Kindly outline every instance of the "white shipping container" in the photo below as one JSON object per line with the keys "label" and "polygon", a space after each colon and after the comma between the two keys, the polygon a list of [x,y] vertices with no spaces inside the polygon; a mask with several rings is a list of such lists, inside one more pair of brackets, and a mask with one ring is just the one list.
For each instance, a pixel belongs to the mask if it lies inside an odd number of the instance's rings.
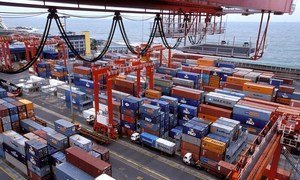
{"label": "white shipping container", "polygon": [[92,141],[80,135],[76,134],[72,136],[70,136],[69,140],[70,146],[76,146],[86,151],[86,152],[90,152],[92,149]]}
{"label": "white shipping container", "polygon": [[208,103],[215,104],[227,107],[233,108],[236,103],[241,99],[238,97],[227,95],[220,94],[218,93],[211,92],[207,94],[206,93],[205,100]]}
{"label": "white shipping container", "polygon": [[171,155],[175,153],[175,150],[176,144],[170,141],[160,138],[159,137],[156,141],[156,148]]}
{"label": "white shipping container", "polygon": [[6,152],[5,153],[5,159],[10,163],[16,168],[25,174],[28,175],[27,166],[19,161],[15,158]]}
{"label": "white shipping container", "polygon": [[95,180],[117,180],[112,177],[106,174],[101,174],[101,175],[95,178]]}
{"label": "white shipping container", "polygon": [[21,135],[12,130],[8,130],[10,131],[3,132],[3,142],[7,144],[7,145],[11,147],[23,155],[25,155],[25,141],[29,140],[27,139]]}
{"label": "white shipping container", "polygon": [[221,124],[215,122],[215,123],[212,124],[210,128],[210,132],[222,136],[229,138],[231,141],[233,137],[235,132],[235,129],[232,127]]}

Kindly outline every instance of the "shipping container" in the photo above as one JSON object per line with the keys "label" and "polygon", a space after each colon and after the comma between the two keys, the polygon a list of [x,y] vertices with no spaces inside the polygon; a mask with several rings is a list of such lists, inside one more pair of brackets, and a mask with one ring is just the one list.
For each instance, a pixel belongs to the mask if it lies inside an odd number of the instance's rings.
{"label": "shipping container", "polygon": [[224,155],[223,153],[221,154],[205,149],[201,149],[201,151],[200,155],[203,159],[203,157],[206,158],[210,159],[214,161],[218,162],[222,160],[224,160]]}
{"label": "shipping container", "polygon": [[76,146],[86,151],[87,152],[91,151],[92,149],[92,141],[80,135],[76,134],[69,137],[69,142],[70,146]]}
{"label": "shipping container", "polygon": [[26,155],[25,150],[25,142],[29,139],[24,138],[23,136],[19,134],[14,131],[10,130],[2,133],[3,135],[3,142],[7,144],[7,145],[11,147],[23,155]]}
{"label": "shipping container", "polygon": [[19,170],[26,175],[28,175],[28,173],[27,166],[19,161],[14,157],[10,154],[6,152],[4,152],[5,157],[6,161],[13,165],[15,168]]}
{"label": "shipping container", "polygon": [[161,108],[153,105],[147,104],[143,104],[140,108],[140,113],[146,114],[150,117],[156,117],[160,115],[161,113]]}
{"label": "shipping container", "polygon": [[122,102],[121,106],[135,111],[139,110],[139,109],[142,104],[142,99],[131,96],[129,96],[122,100]]}
{"label": "shipping container", "polygon": [[117,180],[112,177],[106,174],[101,174],[101,175],[95,178],[95,180]]}
{"label": "shipping container", "polygon": [[108,162],[109,160],[110,155],[109,154],[109,150],[106,148],[100,145],[93,143],[92,148],[92,150],[100,154],[101,158],[101,160]]}
{"label": "shipping container", "polygon": [[80,169],[89,174],[95,178],[104,173],[109,174],[107,175],[112,175],[112,172],[111,165],[101,160],[94,157],[83,150],[79,148],[75,147],[71,147],[71,148],[66,149],[66,157],[68,162],[72,164],[77,166]]}
{"label": "shipping container", "polygon": [[205,101],[208,103],[214,104],[226,107],[233,108],[234,106],[240,99],[239,97],[232,96],[228,95],[224,95],[219,93],[211,92],[209,92],[209,93],[205,95]]}
{"label": "shipping container", "polygon": [[272,95],[274,91],[274,86],[266,85],[261,85],[254,83],[245,83],[243,86],[243,91],[248,91],[258,93],[269,95]]}
{"label": "shipping container", "polygon": [[213,122],[215,123],[211,124],[210,131],[211,133],[215,133],[215,134],[229,138],[231,140],[233,140],[235,133],[235,128],[230,126],[227,126],[223,124],[217,123],[219,122]]}
{"label": "shipping container", "polygon": [[55,131],[56,131],[64,135],[69,137],[70,136],[74,135],[76,133],[75,126],[74,124],[70,122],[63,119],[59,119],[54,122]]}
{"label": "shipping container", "polygon": [[207,137],[205,137],[202,139],[201,148],[220,154],[223,154],[225,152],[226,148],[226,144],[220,141],[215,140]]}
{"label": "shipping container", "polygon": [[63,162],[65,163],[62,163],[56,167],[55,176],[56,179],[59,180],[67,180],[65,179],[72,180],[94,180],[94,178],[88,174],[71,164],[67,162]]}
{"label": "shipping container", "polygon": [[41,158],[47,156],[48,154],[48,149],[46,144],[42,143],[35,139],[31,139],[33,140],[29,140],[25,142],[25,147],[27,155],[28,154],[30,154],[37,158]]}
{"label": "shipping container", "polygon": [[20,120],[20,124],[23,130],[27,132],[33,132],[37,130],[40,130],[45,127],[41,125],[30,119],[25,119],[21,121]]}
{"label": "shipping container", "polygon": [[155,148],[170,155],[174,155],[175,153],[176,148],[176,144],[167,140],[160,138],[159,137],[156,141],[156,143]]}
{"label": "shipping container", "polygon": [[196,117],[198,112],[197,111],[198,108],[196,107],[184,104],[180,104],[178,108],[178,113],[189,115],[195,117]]}
{"label": "shipping container", "polygon": [[198,137],[191,136],[187,134],[182,134],[182,140],[181,138],[182,142],[186,142],[200,147],[201,143],[201,138],[196,138]]}
{"label": "shipping container", "polygon": [[66,162],[66,157],[64,153],[60,151],[59,151],[55,153],[50,156],[50,162],[52,166],[58,166],[58,165],[63,163]]}
{"label": "shipping container", "polygon": [[222,117],[231,118],[232,112],[232,110],[228,110],[228,109],[221,108],[214,106],[205,104],[201,104],[199,107],[199,111],[200,113],[212,116],[218,117]]}
{"label": "shipping container", "polygon": [[162,93],[160,91],[148,89],[146,90],[145,91],[145,97],[153,99],[160,99],[162,95]]}
{"label": "shipping container", "polygon": [[158,137],[150,134],[148,133],[142,133],[140,134],[140,138],[142,142],[142,143],[148,146],[155,148],[156,144],[156,139],[157,141]]}
{"label": "shipping container", "polygon": [[47,133],[47,141],[49,144],[50,145],[60,150],[62,150],[68,147],[68,138],[64,135],[60,133],[56,132],[52,132],[54,133]]}

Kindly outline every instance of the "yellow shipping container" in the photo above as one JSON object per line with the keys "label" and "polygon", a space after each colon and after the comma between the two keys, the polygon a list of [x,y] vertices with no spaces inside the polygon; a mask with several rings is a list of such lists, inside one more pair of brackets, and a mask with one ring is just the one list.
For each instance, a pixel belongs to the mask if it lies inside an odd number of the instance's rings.
{"label": "yellow shipping container", "polygon": [[216,60],[203,58],[199,58],[198,60],[197,58],[197,65],[200,66],[215,66]]}
{"label": "yellow shipping container", "polygon": [[149,89],[145,91],[145,97],[153,99],[160,99],[162,95],[160,91],[158,91]]}
{"label": "yellow shipping container", "polygon": [[24,99],[21,99],[18,101],[24,104],[25,104],[26,108],[27,111],[34,110],[34,107],[32,102],[28,100]]}
{"label": "yellow shipping container", "polygon": [[238,77],[230,76],[228,76],[226,81],[230,83],[232,83],[242,85],[248,82],[251,82],[251,80]]}
{"label": "yellow shipping container", "polygon": [[207,137],[203,138],[202,141],[201,148],[208,150],[212,152],[214,152],[218,154],[223,154],[225,152],[226,148],[226,144],[220,141],[215,140]]}
{"label": "yellow shipping container", "polygon": [[263,85],[250,82],[248,82],[243,85],[243,91],[247,91],[259,93],[263,94],[272,95],[274,91],[275,87],[270,85]]}

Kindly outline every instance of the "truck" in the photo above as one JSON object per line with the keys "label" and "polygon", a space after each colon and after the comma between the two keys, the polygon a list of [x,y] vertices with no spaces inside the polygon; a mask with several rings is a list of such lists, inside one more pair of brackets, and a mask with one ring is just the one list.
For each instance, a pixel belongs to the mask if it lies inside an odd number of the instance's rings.
{"label": "truck", "polygon": [[173,156],[175,154],[176,148],[176,144],[172,142],[162,138],[160,138],[151,134],[143,132],[144,133],[138,134],[140,133],[133,133],[131,137],[131,139],[132,141],[141,143],[143,147],[145,145],[151,147],[169,155]]}
{"label": "truck", "polygon": [[95,109],[93,108],[88,109],[83,111],[83,116],[86,120],[87,124],[92,125],[94,123],[95,117]]}

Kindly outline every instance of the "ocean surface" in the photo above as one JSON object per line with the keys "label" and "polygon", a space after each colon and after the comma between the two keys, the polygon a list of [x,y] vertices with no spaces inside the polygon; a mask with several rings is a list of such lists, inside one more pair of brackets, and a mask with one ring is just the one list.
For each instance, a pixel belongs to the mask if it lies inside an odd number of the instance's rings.
{"label": "ocean surface", "polygon": [[[267,48],[262,59],[255,61],[251,61],[252,63],[268,64],[286,67],[291,67],[300,68],[300,22],[272,22],[272,17],[268,33],[267,44]],[[230,42],[241,43],[252,40],[252,43],[256,43],[259,22],[226,22],[226,30],[225,34],[221,35],[208,36],[205,42],[216,42],[224,39]],[[107,39],[108,34],[112,23],[112,18],[100,19],[91,19],[73,18],[67,19],[67,30],[75,32],[79,34],[83,31],[90,31],[92,37],[98,39]],[[152,20],[142,21],[136,21],[123,19],[127,33],[131,43],[147,42],[148,38],[149,38],[150,28]],[[34,17],[30,18],[3,18],[4,22],[8,27],[25,26],[37,28],[42,32],[44,27],[46,18],[44,17]],[[114,39],[115,42],[123,43],[120,32],[117,27]],[[52,35],[59,34],[55,23],[53,22],[51,30]],[[154,42],[160,42],[160,38],[155,38]],[[137,19],[141,20],[142,16]],[[242,61],[248,61],[250,60],[239,60]]]}

